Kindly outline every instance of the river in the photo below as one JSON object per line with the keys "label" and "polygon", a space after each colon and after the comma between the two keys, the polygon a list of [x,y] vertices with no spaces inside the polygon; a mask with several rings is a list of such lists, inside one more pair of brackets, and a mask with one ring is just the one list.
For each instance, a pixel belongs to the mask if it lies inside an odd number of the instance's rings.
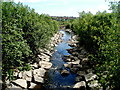
{"label": "river", "polygon": [[[71,40],[71,36],[73,36],[69,33],[62,30],[59,31],[64,34],[62,38],[63,42],[59,43],[58,46],[55,47],[55,51],[52,56],[51,61],[53,65],[51,69],[49,70],[48,71],[46,75],[45,86],[47,88],[64,88],[68,87],[70,88],[74,85],[75,81],[76,74],[71,73],[69,69],[64,67],[64,64],[67,62],[64,62],[65,57],[63,56],[68,55],[70,55],[66,49],[68,49],[73,48],[69,46],[67,42],[70,38]],[[66,70],[65,69],[70,72],[69,75],[65,75],[65,76],[60,73],[62,70]]]}

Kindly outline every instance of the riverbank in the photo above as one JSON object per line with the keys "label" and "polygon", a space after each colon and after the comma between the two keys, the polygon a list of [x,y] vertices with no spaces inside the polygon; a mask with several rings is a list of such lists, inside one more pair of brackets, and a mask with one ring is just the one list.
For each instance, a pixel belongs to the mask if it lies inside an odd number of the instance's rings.
{"label": "riverbank", "polygon": [[21,71],[16,70],[16,72],[14,72],[14,78],[15,76],[16,80],[11,80],[13,81],[6,80],[6,84],[7,88],[11,89],[15,89],[13,88],[21,90],[26,89],[40,89],[44,88],[42,86],[43,83],[44,85],[44,80],[45,74],[47,71],[48,70],[52,67],[52,62],[51,64],[50,59],[54,51],[54,47],[58,45],[58,43],[62,42],[61,36],[62,38],[63,34],[58,31],[51,39],[49,45],[48,44],[49,48],[48,46],[49,49],[39,49],[40,53],[41,52],[36,59],[36,63],[35,61],[34,63],[29,66],[31,66],[31,70],[29,71],[25,71],[19,72]]}
{"label": "riverbank", "polygon": [[[92,65],[88,58],[89,53],[84,49],[84,47],[79,46],[79,41],[77,41],[78,37],[77,35],[73,35],[75,34],[70,30],[65,30],[63,31],[68,32],[71,34],[71,38],[66,40],[66,38],[62,38],[64,34],[59,31],[52,37],[50,42],[48,46],[49,46],[50,49],[49,50],[45,49],[39,49],[40,53],[41,52],[36,59],[36,62],[32,64],[31,65],[32,69],[29,71],[23,71],[21,72],[17,71],[14,73],[14,77],[18,78],[17,79],[12,81],[6,81],[7,87],[11,89],[16,88],[20,90],[27,89],[41,89],[39,90],[46,89],[45,80],[45,79],[49,80],[49,77],[46,77],[46,73],[51,69],[51,70],[54,69],[52,72],[54,72],[51,78],[55,77],[55,80],[57,80],[56,76],[53,75],[58,75],[62,76],[61,79],[64,78],[64,79],[65,80],[70,81],[69,85],[68,86],[64,86],[64,84],[62,84],[62,80],[61,82],[59,81],[55,83],[61,83],[62,87],[58,87],[61,88],[79,88],[84,90],[87,89],[85,90],[93,89],[91,90],[98,89],[102,89],[101,85],[98,82],[98,77],[95,73],[94,75],[94,70],[92,69]],[[54,64],[60,61],[53,62],[56,60],[50,61],[53,59],[51,59],[55,51],[55,47],[57,48],[58,45],[64,41],[64,39],[67,44],[72,47],[71,48],[66,50],[71,54],[63,55],[60,59],[61,59],[62,59],[64,64],[55,64],[60,66],[56,66],[52,64]],[[59,55],[58,53],[58,55],[57,57],[53,57],[55,58],[59,59],[58,57]],[[65,47],[59,47],[60,49]],[[53,83],[51,87],[54,87]],[[65,79],[65,76],[66,77],[68,78]],[[63,82],[67,82],[66,81],[63,81]],[[49,72],[50,74],[51,72],[51,71]],[[57,52],[59,53],[61,52]],[[61,63],[61,61],[59,62]],[[72,79],[70,78],[74,78]],[[69,80],[71,79],[71,81]],[[70,82],[72,81],[72,83]],[[57,86],[56,88],[58,88]],[[74,79],[75,78],[75,81]]]}
{"label": "riverbank", "polygon": [[103,89],[101,85],[98,81],[98,76],[95,74],[93,73],[95,73],[92,67],[94,67],[91,65],[93,65],[89,59],[88,58],[89,53],[83,48],[85,47],[80,46],[78,40],[77,42],[78,37],[77,35],[73,35],[70,41],[68,41],[69,44],[72,48],[73,46],[73,48],[66,50],[72,55],[66,56],[64,57],[67,57],[63,60],[68,64],[64,64],[65,67],[70,69],[70,72],[74,73],[78,74],[77,75],[74,86],[72,87],[74,88],[78,88],[84,90],[96,90]]}

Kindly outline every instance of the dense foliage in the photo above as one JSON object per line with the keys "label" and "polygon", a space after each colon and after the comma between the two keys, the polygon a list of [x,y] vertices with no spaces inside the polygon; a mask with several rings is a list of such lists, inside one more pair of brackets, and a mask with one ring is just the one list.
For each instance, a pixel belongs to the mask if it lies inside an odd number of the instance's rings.
{"label": "dense foliage", "polygon": [[119,49],[120,47],[120,43],[119,45],[120,39],[120,32],[119,27],[120,23],[120,2],[118,3],[111,3],[111,9],[113,10],[112,13],[100,12],[96,13],[96,15],[94,15],[89,12],[90,13],[86,13],[84,12],[80,13],[80,17],[78,19],[74,20],[70,26],[73,31],[77,34],[79,35],[80,44],[85,46],[86,50],[88,50],[90,54],[89,58],[91,59],[95,66],[96,72],[99,77],[99,81],[102,85],[105,89],[106,88],[109,86],[115,89],[120,88],[120,56],[119,58],[120,53]]}
{"label": "dense foliage", "polygon": [[29,67],[28,63],[33,61],[30,60],[33,60],[39,52],[39,49],[42,48],[48,47],[47,44],[49,42],[50,38],[58,29],[58,24],[56,21],[52,20],[50,16],[46,15],[40,15],[33,10],[35,9],[31,9],[27,6],[25,6],[20,3],[17,4],[13,2],[3,2],[2,5],[2,47],[3,71],[3,76],[8,76],[9,79],[11,79],[12,74],[13,76],[13,71],[16,69],[23,70],[27,70],[31,68]]}

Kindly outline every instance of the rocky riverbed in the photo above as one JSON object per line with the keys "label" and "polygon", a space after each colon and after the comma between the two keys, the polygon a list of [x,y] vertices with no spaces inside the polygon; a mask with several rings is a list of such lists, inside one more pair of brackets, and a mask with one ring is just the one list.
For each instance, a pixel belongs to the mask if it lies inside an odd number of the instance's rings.
{"label": "rocky riverbed", "polygon": [[[66,30],[67,32],[72,33],[72,38],[68,41],[67,42],[72,48],[66,50],[71,54],[69,55],[64,55],[63,59],[65,62],[64,67],[66,68],[62,70],[61,70],[60,74],[63,76],[66,76],[70,74],[71,73],[76,74],[74,85],[70,86],[70,88],[79,88],[83,90],[90,90],[88,89],[97,90],[102,89],[101,85],[99,84],[97,79],[98,77],[95,73],[94,75],[94,71],[91,67],[92,64],[91,63],[88,58],[88,54],[89,54],[83,47],[79,46],[77,39],[78,37],[75,35],[73,35],[72,31],[68,30]],[[16,71],[14,74],[14,76],[18,79],[11,81],[6,80],[7,87],[11,90],[13,90],[15,88],[21,90],[33,89],[40,90],[44,90],[44,86],[46,72],[50,69],[52,68],[52,64],[50,60],[51,60],[52,55],[55,51],[54,52],[54,47],[55,47],[64,40],[61,39],[61,38],[63,35],[62,33],[58,32],[53,36],[55,37],[52,37],[50,42],[48,46],[52,49],[48,49],[50,50],[44,49],[39,49],[40,53],[41,52],[36,59],[36,62],[32,64],[31,63],[32,70],[28,71],[21,71],[23,72]],[[67,88],[69,88],[68,86]]]}
{"label": "rocky riverbed", "polygon": [[11,90],[18,89],[16,90],[20,89],[19,90],[36,89],[40,89],[44,88],[42,86],[43,83],[44,85],[44,79],[46,71],[50,69],[52,67],[52,63],[50,61],[51,55],[52,57],[54,47],[58,45],[58,43],[62,42],[61,36],[62,38],[63,34],[59,32],[58,32],[53,36],[55,37],[52,37],[50,42],[48,46],[49,46],[49,50],[45,49],[39,49],[40,53],[41,52],[36,59],[36,62],[32,64],[31,63],[32,70],[28,71],[23,71],[21,72],[17,70],[14,74],[14,77],[18,78],[15,80],[11,80],[13,81],[6,80],[7,89],[8,87]]}

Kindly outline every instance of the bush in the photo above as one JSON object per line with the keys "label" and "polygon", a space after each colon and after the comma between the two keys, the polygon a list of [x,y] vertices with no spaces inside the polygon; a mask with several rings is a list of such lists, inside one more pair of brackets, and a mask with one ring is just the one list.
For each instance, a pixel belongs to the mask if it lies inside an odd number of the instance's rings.
{"label": "bush", "polygon": [[13,2],[3,2],[2,5],[2,46],[3,50],[2,48],[3,70],[3,76],[8,76],[9,79],[13,79],[12,77],[14,70],[18,69],[21,70],[26,70],[30,69],[29,63],[33,62],[31,60],[36,58],[37,54],[41,52],[38,51],[39,48],[43,48],[47,47],[47,43],[49,42],[50,38],[58,29],[58,24],[57,22],[52,20],[50,16],[46,15],[40,15],[33,10],[35,9],[31,9],[27,6],[24,6],[20,3],[17,4]]}
{"label": "bush", "polygon": [[[120,88],[120,78],[119,80],[120,74],[120,61],[119,54],[120,56],[119,47],[120,49],[119,44],[120,40],[119,36],[120,30],[118,29],[119,27],[119,14],[120,16],[119,8],[115,8],[114,12],[110,13],[102,12],[104,13],[99,12],[95,14],[97,15],[93,15],[90,13],[86,13],[84,12],[80,13],[80,17],[73,22],[72,28],[75,33],[79,35],[79,39],[80,43],[81,44],[85,46],[86,50],[88,50],[90,54],[89,57],[91,60],[95,65],[96,74],[99,76],[99,82],[104,86],[102,87],[107,88],[107,86],[111,86],[110,87],[115,89]],[[116,4],[114,4],[114,6],[119,7],[120,2]]]}

